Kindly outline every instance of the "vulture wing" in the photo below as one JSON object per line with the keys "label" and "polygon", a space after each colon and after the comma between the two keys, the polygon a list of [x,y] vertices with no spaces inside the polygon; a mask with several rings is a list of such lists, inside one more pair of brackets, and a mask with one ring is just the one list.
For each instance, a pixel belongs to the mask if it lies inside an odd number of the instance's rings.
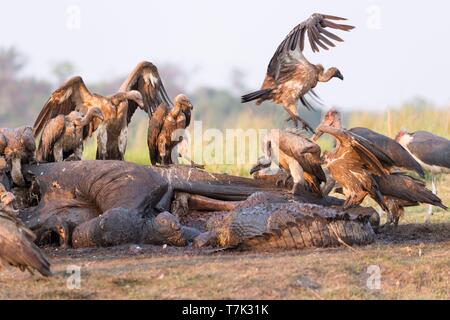
{"label": "vulture wing", "polygon": [[84,102],[88,100],[92,97],[92,95],[85,85],[81,77],[77,76],[70,79],[54,92],[52,94],[44,106],[37,118],[33,127],[33,132],[36,138],[43,129],[45,125],[49,120],[54,118],[59,115],[67,115],[71,112],[77,110],[86,113]]}
{"label": "vulture wing", "polygon": [[39,161],[48,161],[53,157],[52,153],[54,149],[52,147],[57,140],[63,135],[65,128],[65,115],[59,115],[54,118],[49,120],[45,125],[42,132],[40,139],[38,149],[38,153],[37,151]]}
{"label": "vulture wing", "polygon": [[11,216],[0,211],[0,259],[8,264],[19,268],[22,270],[30,270],[28,271],[36,270],[44,276],[49,276],[52,274],[50,270],[50,264],[48,260],[38,247],[33,243],[33,234],[23,226],[21,222]]}
{"label": "vulture wing", "polygon": [[425,184],[421,181],[404,174],[397,173],[384,176],[385,177],[376,177],[376,181],[378,182],[380,190],[383,195],[406,201],[410,203],[416,203],[416,202],[429,204],[440,207],[445,210],[449,209],[443,204],[441,199],[426,188]]}
{"label": "vulture wing", "polygon": [[[414,171],[418,173],[421,177],[425,176],[423,169],[419,163],[414,159],[408,151],[395,140],[383,135],[366,128],[351,128],[350,131],[368,140],[375,145],[380,149],[388,156],[392,159],[394,166],[405,169]],[[390,164],[383,161],[381,157],[380,161],[385,167],[390,168]]]}
{"label": "vulture wing", "polygon": [[450,169],[450,140],[444,138],[425,131],[419,131],[413,134],[412,133],[413,139],[407,146],[411,153],[422,161],[427,164],[432,165],[448,168]]}
{"label": "vulture wing", "polygon": [[[156,66],[149,62],[144,61],[138,64],[128,77],[122,84],[119,91],[126,92],[126,91],[135,90],[139,91],[142,95],[144,102],[144,109],[151,117],[153,114],[160,104],[164,104],[170,107],[172,104],[163,84],[157,68]],[[129,124],[132,116],[138,107],[137,103],[133,101],[128,101],[128,115],[127,119]]]}
{"label": "vulture wing", "polygon": [[308,35],[309,43],[313,52],[319,52],[319,47],[325,50],[336,45],[331,40],[343,42],[341,38],[330,32],[325,28],[331,28],[339,30],[350,31],[355,27],[336,23],[330,20],[346,20],[345,18],[315,13],[305,21],[296,26],[285,38],[278,47],[269,64],[267,74],[277,81],[281,70],[287,71],[294,65],[306,60],[302,53],[304,49],[306,35]]}
{"label": "vulture wing", "polygon": [[340,148],[347,148],[351,149],[358,154],[359,157],[367,168],[372,174],[383,176],[387,173],[381,162],[386,163],[392,166],[393,162],[386,154],[372,143],[366,139],[350,131],[343,129],[339,129],[322,125],[317,130],[334,136],[341,143]]}
{"label": "vulture wing", "polygon": [[156,165],[159,159],[159,156],[157,144],[157,139],[161,131],[165,118],[168,113],[169,109],[166,104],[160,104],[154,111],[152,117],[149,118],[149,127],[147,140],[148,144],[149,151],[150,161],[152,165]]}

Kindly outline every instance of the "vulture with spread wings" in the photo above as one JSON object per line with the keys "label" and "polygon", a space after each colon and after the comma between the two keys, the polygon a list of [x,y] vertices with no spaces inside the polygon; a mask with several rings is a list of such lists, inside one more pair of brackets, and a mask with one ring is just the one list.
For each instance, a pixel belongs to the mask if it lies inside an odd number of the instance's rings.
{"label": "vulture with spread wings", "polygon": [[98,117],[93,117],[91,122],[83,131],[83,139],[89,137],[94,131],[98,129],[97,142],[97,158],[103,159],[118,160],[122,160],[125,152],[126,143],[128,110],[126,108],[127,104],[123,104],[124,101],[132,101],[138,105],[144,107],[142,96],[138,91],[132,90],[120,92],[110,96],[102,96],[97,94],[93,94],[88,90],[81,77],[77,76],[70,79],[54,92],[45,104],[34,125],[33,131],[35,136],[39,135],[49,121],[61,115],[68,116],[72,111],[77,111],[87,115],[90,109],[96,107],[100,109],[103,116],[103,120]]}
{"label": "vulture with spread wings", "polygon": [[303,55],[303,51],[305,47],[305,39],[307,34],[312,52],[318,52],[320,48],[327,50],[335,45],[331,40],[342,42],[341,38],[325,29],[330,28],[339,30],[348,31],[355,27],[336,23],[331,20],[347,20],[344,18],[316,13],[306,20],[298,25],[290,32],[277,49],[269,64],[263,84],[260,90],[243,96],[241,101],[244,103],[257,100],[256,104],[259,105],[266,100],[270,100],[277,104],[283,105],[293,121],[297,125],[299,120],[303,125],[303,127],[313,132],[312,128],[306,121],[299,117],[297,110],[297,105],[298,99],[308,109],[313,109],[312,104],[304,97],[311,94],[311,98],[316,96],[313,90],[319,82],[327,82],[336,77],[343,80],[343,76],[337,68],[333,67],[325,71],[324,67],[320,64],[314,65],[309,62]]}
{"label": "vulture with spread wings", "polygon": [[[156,66],[149,62],[144,61],[138,64],[125,81],[120,88],[121,91],[136,90],[142,94],[144,104],[143,109],[149,114],[149,123],[147,140],[148,144],[150,161],[154,165],[158,162],[162,164],[170,164],[174,161],[171,159],[172,151],[181,140],[179,135],[175,136],[175,131],[184,129],[189,126],[191,119],[191,112],[193,106],[189,99],[183,94],[177,95],[172,104],[165,89]],[[127,104],[128,116],[128,123],[139,105],[132,101],[124,101],[123,104]]]}
{"label": "vulture with spread wings", "polygon": [[360,205],[368,194],[373,199],[387,212],[390,212],[385,202],[375,177],[386,177],[389,173],[381,162],[388,164],[392,167],[393,161],[386,154],[371,142],[364,138],[347,130],[343,129],[334,128],[330,126],[321,126],[316,129],[320,133],[326,133],[331,135],[337,140],[336,147],[332,152],[328,152],[324,154],[324,161],[333,179],[342,186],[344,195],[346,196],[344,207],[349,208],[355,206]]}

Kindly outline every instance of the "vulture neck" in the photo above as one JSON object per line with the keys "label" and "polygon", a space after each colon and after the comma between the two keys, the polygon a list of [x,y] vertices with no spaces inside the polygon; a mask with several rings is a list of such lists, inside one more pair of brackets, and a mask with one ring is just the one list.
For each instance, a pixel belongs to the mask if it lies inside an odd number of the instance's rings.
{"label": "vulture neck", "polygon": [[93,117],[94,109],[90,108],[92,109],[89,109],[85,116],[81,119],[80,124],[83,127],[87,125],[91,122]]}
{"label": "vulture neck", "polygon": [[318,80],[320,82],[327,82],[331,80],[334,77],[336,70],[331,68],[324,72],[324,68],[322,66],[320,69],[319,67]]}

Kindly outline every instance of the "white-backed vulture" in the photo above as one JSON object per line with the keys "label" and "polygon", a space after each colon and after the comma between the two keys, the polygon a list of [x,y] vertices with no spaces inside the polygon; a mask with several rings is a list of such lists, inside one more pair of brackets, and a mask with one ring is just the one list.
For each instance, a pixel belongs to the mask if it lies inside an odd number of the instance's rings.
{"label": "white-backed vulture", "polygon": [[322,198],[321,183],[326,183],[326,176],[322,169],[320,156],[321,150],[317,144],[306,138],[298,132],[285,130],[272,129],[269,134],[265,137],[263,144],[264,155],[258,159],[258,163],[251,169],[250,174],[254,174],[260,170],[270,167],[273,161],[276,160],[281,168],[290,173],[294,181],[293,193],[301,192],[302,188],[308,187],[310,191]]}
{"label": "white-backed vulture", "polygon": [[[180,140],[172,141],[172,134],[177,129],[184,129],[189,126],[191,119],[192,104],[186,96],[182,94],[178,95],[172,103],[165,89],[158,71],[157,67],[150,62],[145,61],[138,64],[125,81],[120,88],[121,91],[132,90],[137,90],[142,94],[144,105],[143,109],[149,114],[149,124],[147,140],[149,150],[150,162],[153,164],[159,163],[170,164],[173,162],[170,158],[173,149]],[[123,104],[128,104],[128,123],[138,106],[131,101],[124,101]]]}
{"label": "white-backed vulture", "polygon": [[77,111],[86,114],[90,108],[96,107],[100,108],[103,114],[103,121],[96,117],[93,118],[89,126],[89,130],[85,130],[83,137],[85,139],[98,129],[97,142],[97,158],[102,159],[116,159],[123,160],[126,144],[128,104],[122,102],[131,100],[142,108],[144,106],[142,95],[137,91],[132,90],[122,91],[110,96],[102,96],[97,94],[93,94],[88,90],[81,77],[76,76],[70,79],[54,92],[48,100],[37,118],[34,125],[33,131],[36,138],[42,131],[46,123],[52,119],[60,115],[68,115],[73,111]]}
{"label": "white-backed vulture", "polygon": [[43,253],[34,243],[35,237],[33,233],[23,225],[17,216],[17,212],[13,208],[12,204],[15,199],[14,195],[6,190],[0,183],[0,260],[9,265],[20,268],[23,271],[27,270],[31,273],[36,269],[42,276],[48,276],[52,275],[50,268],[50,263]]}
{"label": "white-backed vulture", "polygon": [[35,160],[35,154],[36,146],[31,127],[26,126],[18,128],[4,128],[0,129],[0,156],[3,156],[11,170],[11,176],[14,183],[19,186],[25,186],[25,182],[21,170],[21,164],[31,162]]}
{"label": "white-backed vulture", "polygon": [[103,114],[100,108],[96,107],[88,108],[88,110],[86,114],[76,111],[72,111],[69,115],[59,115],[54,118],[49,120],[44,126],[40,140],[37,153],[37,160],[40,162],[59,162],[64,160],[73,155],[78,160],[82,160],[83,144],[83,137],[85,136],[85,132],[92,121],[96,118],[103,120]]}
{"label": "white-backed vulture", "polygon": [[241,101],[244,103],[257,100],[256,104],[259,105],[266,100],[270,100],[277,104],[283,105],[286,111],[297,126],[299,120],[304,128],[314,132],[310,125],[298,115],[297,107],[298,99],[308,109],[313,109],[312,104],[305,99],[306,94],[316,98],[316,96],[313,90],[319,82],[327,82],[336,77],[343,80],[343,76],[337,68],[333,67],[325,71],[324,67],[319,64],[315,65],[310,63],[303,54],[306,35],[308,35],[310,45],[314,53],[318,52],[320,47],[325,50],[336,45],[330,40],[340,41],[344,40],[325,29],[330,28],[346,31],[353,29],[353,26],[334,23],[330,20],[347,20],[343,18],[321,14],[313,14],[310,18],[296,26],[287,36],[278,47],[275,53],[270,61],[264,81],[260,90],[243,96]]}

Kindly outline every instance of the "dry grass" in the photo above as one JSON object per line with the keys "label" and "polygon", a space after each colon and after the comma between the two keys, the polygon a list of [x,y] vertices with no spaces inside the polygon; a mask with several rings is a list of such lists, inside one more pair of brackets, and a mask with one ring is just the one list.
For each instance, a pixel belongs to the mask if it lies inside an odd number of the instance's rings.
{"label": "dry grass", "polygon": [[[271,253],[232,253],[216,255],[207,255],[192,249],[166,248],[145,245],[142,254],[136,255],[129,252],[129,247],[59,251],[47,249],[54,263],[55,278],[47,279],[30,276],[14,270],[0,272],[0,299],[197,299],[428,299],[450,299],[450,223],[429,226],[417,225],[402,226],[398,231],[387,231],[376,244],[361,248],[354,252],[346,248],[320,249]],[[69,290],[66,286],[67,277],[66,270],[67,265],[81,265],[81,290]],[[379,266],[381,271],[381,290],[367,289],[368,269],[371,265]]]}

